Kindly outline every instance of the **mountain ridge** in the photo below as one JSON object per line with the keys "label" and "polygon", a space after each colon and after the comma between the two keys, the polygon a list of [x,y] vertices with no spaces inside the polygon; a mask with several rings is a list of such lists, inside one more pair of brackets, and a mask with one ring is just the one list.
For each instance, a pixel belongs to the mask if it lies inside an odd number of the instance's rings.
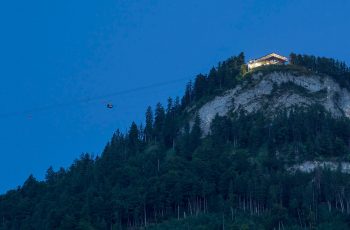
{"label": "mountain ridge", "polygon": [[341,63],[334,60],[300,55],[293,56],[290,65],[263,67],[247,73],[243,52],[211,69],[208,75],[199,74],[193,83],[189,81],[182,99],[169,99],[165,109],[159,102],[154,110],[149,106],[145,114],[145,126],[137,125],[134,121],[126,133],[116,131],[100,156],[95,157],[89,154],[82,154],[69,168],[56,171],[49,167],[44,181],[38,181],[31,175],[23,185],[0,196],[0,229],[111,229],[115,230],[158,229],[277,229],[302,230],[307,228],[316,229],[350,229],[350,178],[348,173],[350,158],[350,120],[347,116],[350,78],[349,69]]}

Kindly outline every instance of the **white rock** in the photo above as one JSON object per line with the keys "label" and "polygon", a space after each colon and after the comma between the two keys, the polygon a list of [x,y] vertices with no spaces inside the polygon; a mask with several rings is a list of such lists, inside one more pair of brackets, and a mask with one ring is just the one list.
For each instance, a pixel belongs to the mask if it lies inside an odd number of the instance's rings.
{"label": "white rock", "polygon": [[302,163],[294,165],[293,166],[288,168],[288,170],[292,172],[299,171],[306,173],[310,173],[316,170],[317,169],[327,169],[333,171],[339,170],[343,173],[350,174],[350,163],[348,162],[340,162],[340,163],[328,161],[306,161]]}
{"label": "white rock", "polygon": [[[272,113],[276,110],[282,108],[288,108],[296,105],[305,106],[317,103],[321,104],[327,110],[335,116],[340,116],[344,115],[350,118],[350,93],[347,89],[342,89],[337,82],[330,77],[325,76],[313,75],[308,76],[304,75],[299,75],[291,73],[273,72],[264,76],[261,72],[252,76],[254,83],[249,84],[245,82],[233,89],[227,91],[221,96],[216,97],[202,106],[198,111],[198,113],[202,122],[201,127],[204,135],[208,134],[211,122],[216,114],[222,116],[226,115],[229,111],[237,111],[241,109],[249,113],[260,109],[268,102],[268,110]],[[271,95],[274,85],[280,86],[281,84],[290,82],[305,89],[309,93],[316,93],[322,91],[326,93],[317,98],[304,95],[296,90],[287,90],[281,94],[277,94]]]}

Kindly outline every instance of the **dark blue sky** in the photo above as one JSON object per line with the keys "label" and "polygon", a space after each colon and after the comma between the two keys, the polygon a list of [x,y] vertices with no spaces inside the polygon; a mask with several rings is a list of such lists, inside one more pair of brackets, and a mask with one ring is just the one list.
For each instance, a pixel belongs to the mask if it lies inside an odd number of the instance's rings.
{"label": "dark blue sky", "polygon": [[[88,103],[83,103],[46,110],[23,113],[23,111],[48,105],[66,103],[116,92],[141,86],[184,78],[190,78],[201,72],[205,73],[217,62],[244,51],[248,59],[261,56],[270,52],[277,52],[287,56],[291,51],[337,58],[350,64],[350,0],[286,0],[272,1],[250,0],[245,1],[225,0],[178,1],[162,0],[121,0],[89,1],[84,0],[24,1],[10,3],[0,3],[0,129],[0,193],[20,185],[31,173],[39,179],[43,179],[46,169],[51,165],[56,169],[61,166],[66,167],[83,152],[99,154],[115,129],[121,128],[124,132],[132,120],[142,121],[146,106],[160,101],[164,102],[168,96],[182,95],[186,79],[170,85],[121,95]],[[104,109],[107,102],[112,102],[116,107],[112,110]],[[4,116],[18,111],[17,115]]]}

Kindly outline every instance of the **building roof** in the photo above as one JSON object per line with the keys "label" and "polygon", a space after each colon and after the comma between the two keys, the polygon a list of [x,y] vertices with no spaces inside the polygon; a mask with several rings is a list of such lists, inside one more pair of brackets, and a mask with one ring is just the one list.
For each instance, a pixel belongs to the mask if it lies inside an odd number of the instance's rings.
{"label": "building roof", "polygon": [[278,59],[283,62],[287,62],[288,60],[288,58],[281,55],[274,53],[270,53],[272,54],[269,54],[260,58],[249,61],[251,64],[251,62],[255,62],[264,61],[272,58],[277,59]]}

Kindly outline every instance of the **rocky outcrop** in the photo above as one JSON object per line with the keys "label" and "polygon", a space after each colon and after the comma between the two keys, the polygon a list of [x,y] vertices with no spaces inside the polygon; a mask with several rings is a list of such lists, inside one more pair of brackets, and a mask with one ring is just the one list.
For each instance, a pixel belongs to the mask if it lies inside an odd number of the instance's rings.
{"label": "rocky outcrop", "polygon": [[294,172],[298,171],[306,173],[310,173],[318,169],[327,169],[331,171],[335,171],[338,170],[343,173],[350,174],[350,163],[348,162],[342,162],[336,163],[338,162],[324,161],[306,161],[304,162],[299,164],[293,165],[294,166],[288,168],[289,171]]}
{"label": "rocky outcrop", "polygon": [[251,79],[244,81],[239,85],[233,89],[226,91],[220,96],[216,97],[202,106],[197,110],[202,122],[201,127],[204,134],[208,133],[212,119],[217,115],[223,116],[231,112],[243,110],[249,113],[265,108],[266,114],[272,114],[280,109],[289,108],[293,106],[306,106],[318,103],[335,116],[345,116],[350,117],[350,94],[349,90],[340,87],[338,83],[329,76],[313,75],[305,75],[297,73],[287,72],[272,72],[264,75],[260,72],[252,75]]}

